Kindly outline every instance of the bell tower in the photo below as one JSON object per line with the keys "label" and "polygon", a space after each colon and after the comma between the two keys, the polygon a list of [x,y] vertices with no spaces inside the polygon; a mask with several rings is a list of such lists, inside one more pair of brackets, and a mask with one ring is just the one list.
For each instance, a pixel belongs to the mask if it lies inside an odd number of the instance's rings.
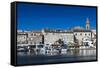
{"label": "bell tower", "polygon": [[86,20],[86,30],[90,30],[90,22],[88,18]]}

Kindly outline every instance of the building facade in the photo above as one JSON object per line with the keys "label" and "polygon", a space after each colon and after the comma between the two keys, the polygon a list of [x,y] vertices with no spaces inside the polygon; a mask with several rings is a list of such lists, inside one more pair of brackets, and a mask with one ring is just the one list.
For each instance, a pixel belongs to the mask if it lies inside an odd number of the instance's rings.
{"label": "building facade", "polygon": [[65,43],[63,44],[74,43],[74,39],[73,36],[74,36],[72,31],[67,31],[53,30],[43,30],[42,33],[43,31],[44,39],[44,44],[46,45],[50,45],[55,43],[56,41],[61,40]]}
{"label": "building facade", "polygon": [[37,45],[35,44],[44,44],[44,46],[49,45],[51,45],[57,43],[57,41],[61,40],[61,42],[62,40],[64,44],[69,45],[69,43],[74,44],[72,45],[73,47],[75,42],[77,39],[78,44],[76,45],[82,45],[83,43],[83,41],[92,41],[96,43],[96,30],[90,30],[90,22],[88,18],[87,17],[86,23],[85,27],[86,26],[85,30],[83,27],[79,26],[75,27],[71,30],[55,30],[57,29],[53,30],[49,29],[44,29],[40,31],[24,31],[24,32],[20,30],[18,30],[17,35],[17,43],[20,44]]}
{"label": "building facade", "polygon": [[32,31],[28,33],[28,44],[32,45],[39,44],[43,44],[43,36],[41,32],[39,31]]}
{"label": "building facade", "polygon": [[18,32],[17,35],[17,44],[28,44],[28,39],[27,41],[28,35],[28,34],[24,32]]}
{"label": "building facade", "polygon": [[83,41],[91,41],[92,33],[91,31],[87,30],[75,30],[74,33],[74,35],[78,41],[79,45],[82,45]]}

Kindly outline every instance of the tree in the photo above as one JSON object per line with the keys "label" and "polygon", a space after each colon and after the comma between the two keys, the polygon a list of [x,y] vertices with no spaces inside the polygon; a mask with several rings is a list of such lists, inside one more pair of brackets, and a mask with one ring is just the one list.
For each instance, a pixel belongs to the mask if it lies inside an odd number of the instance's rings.
{"label": "tree", "polygon": [[58,41],[59,44],[64,44],[64,43],[60,38]]}

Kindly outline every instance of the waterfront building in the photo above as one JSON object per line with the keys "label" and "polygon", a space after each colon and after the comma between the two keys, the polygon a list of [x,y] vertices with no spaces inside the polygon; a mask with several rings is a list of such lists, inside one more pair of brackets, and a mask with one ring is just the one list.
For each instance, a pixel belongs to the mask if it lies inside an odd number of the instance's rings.
{"label": "waterfront building", "polygon": [[73,36],[74,38],[73,31],[69,31],[59,30],[49,30],[45,29],[47,30],[42,30],[42,32],[44,36],[44,44],[47,45],[51,45],[57,43],[58,40],[60,40],[64,42],[64,44],[68,45],[66,44],[70,43],[74,43],[74,39]]}
{"label": "waterfront building", "polygon": [[91,41],[92,39],[92,33],[90,29],[90,22],[88,18],[87,17],[86,24],[86,28],[84,29],[83,27],[79,26],[73,28],[74,35],[77,40],[79,45],[83,45],[83,41]]}
{"label": "waterfront building", "polygon": [[32,32],[28,32],[28,44],[33,45],[39,44],[43,44],[43,36],[41,32],[42,31],[30,31]]}
{"label": "waterfront building", "polygon": [[17,44],[27,44],[28,43],[27,38],[28,38],[28,34],[25,32],[24,32],[20,31],[22,32],[17,32]]}
{"label": "waterfront building", "polygon": [[83,41],[91,41],[92,32],[89,30],[74,30],[74,35],[78,41],[79,45],[82,45]]}
{"label": "waterfront building", "polygon": [[[44,29],[40,31],[34,31],[36,30],[32,31],[26,31],[18,30],[17,33],[17,44],[23,46],[21,45],[25,46],[23,45],[29,46],[27,47],[31,49],[32,47],[35,52],[36,53],[38,52],[36,51],[42,52],[44,54],[46,51],[49,55],[50,51],[56,51],[57,49],[57,53],[60,49],[64,49],[62,51],[66,51],[68,45],[68,47],[76,48],[74,47],[76,46],[77,48],[77,45],[79,49],[80,46],[85,46],[88,42],[91,46],[96,45],[96,30],[94,29],[95,30],[90,30],[90,22],[88,18],[87,17],[86,24],[86,28],[80,27],[82,26],[77,26],[70,30],[68,30],[64,29],[66,30],[56,29],[52,30],[54,29]],[[93,45],[92,43],[93,41]],[[64,53],[66,52],[62,52]]]}
{"label": "waterfront building", "polygon": [[96,36],[97,38],[96,34],[96,30],[94,29],[90,30],[92,31],[92,40],[95,47],[96,45]]}

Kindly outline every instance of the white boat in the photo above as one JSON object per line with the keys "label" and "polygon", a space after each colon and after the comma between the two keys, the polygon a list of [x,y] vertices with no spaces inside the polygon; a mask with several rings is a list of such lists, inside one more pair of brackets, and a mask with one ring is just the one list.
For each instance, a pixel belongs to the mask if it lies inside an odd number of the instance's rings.
{"label": "white boat", "polygon": [[[88,41],[83,41],[83,48],[88,48],[92,47],[95,48],[95,46],[94,46],[92,41],[86,40]],[[82,48],[82,47],[81,46],[81,48]]]}

